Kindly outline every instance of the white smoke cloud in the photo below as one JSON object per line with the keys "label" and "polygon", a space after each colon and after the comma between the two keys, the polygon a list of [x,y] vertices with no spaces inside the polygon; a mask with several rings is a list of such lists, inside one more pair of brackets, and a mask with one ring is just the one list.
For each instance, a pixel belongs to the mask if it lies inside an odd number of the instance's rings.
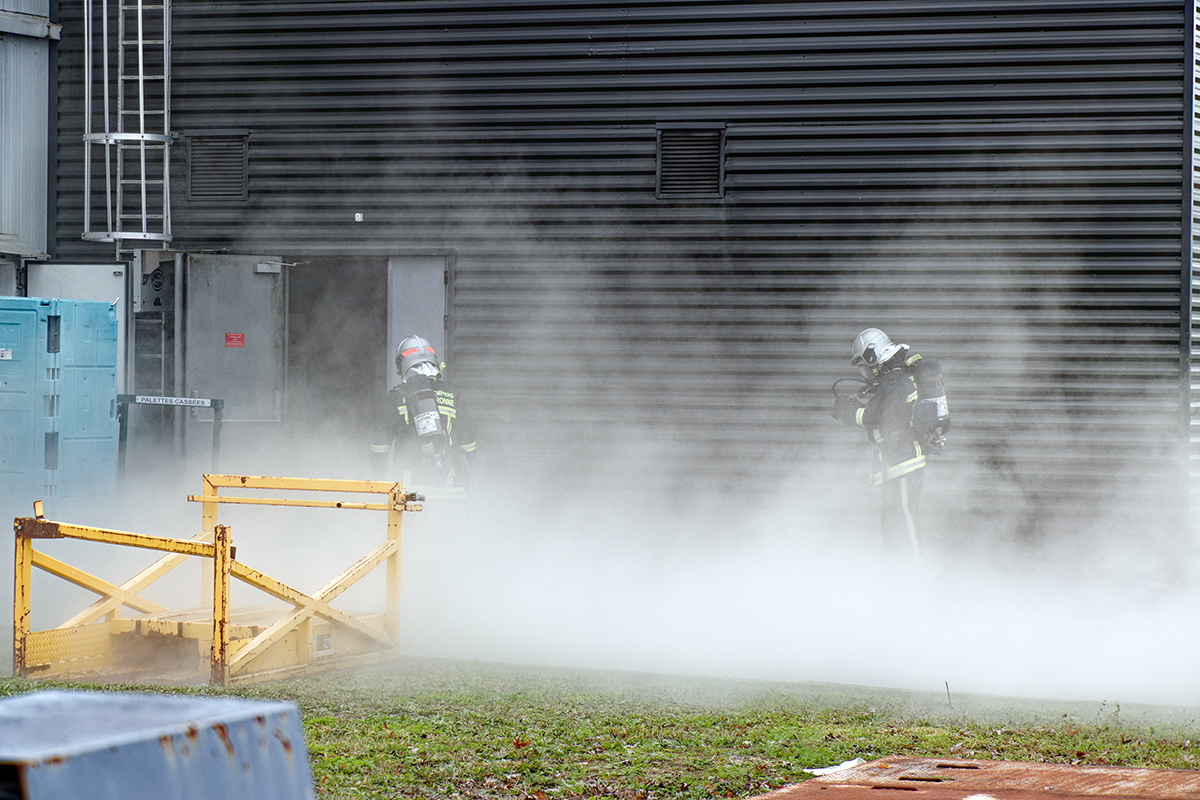
{"label": "white smoke cloud", "polygon": [[948,684],[958,691],[1030,697],[1191,705],[1200,702],[1194,671],[1200,644],[1189,632],[1198,594],[1195,581],[1154,570],[1154,562],[1130,563],[1130,554],[1104,548],[1065,567],[1062,552],[989,548],[963,553],[933,547],[920,563],[885,558],[879,551],[874,505],[823,492],[795,493],[768,506],[728,501],[684,511],[606,496],[568,498],[551,512],[530,507],[519,489],[485,499],[477,496],[470,516],[431,509],[427,517],[410,523],[406,562],[406,650],[434,656],[790,681],[816,681],[935,691]]}

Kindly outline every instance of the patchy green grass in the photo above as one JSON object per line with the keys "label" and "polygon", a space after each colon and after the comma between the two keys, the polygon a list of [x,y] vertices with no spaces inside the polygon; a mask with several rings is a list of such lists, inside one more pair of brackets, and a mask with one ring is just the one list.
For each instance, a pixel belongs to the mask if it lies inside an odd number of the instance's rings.
{"label": "patchy green grass", "polygon": [[[883,691],[852,687],[685,678],[408,659],[377,668],[229,690],[209,688],[103,687],[291,700],[301,709],[317,794],[323,798],[682,798],[749,797],[807,777],[806,769],[892,754],[1193,769],[1200,766],[1200,727],[1187,709],[1125,709],[1109,704],[1052,703]],[[48,684],[12,679],[0,681],[0,695],[28,691]]]}

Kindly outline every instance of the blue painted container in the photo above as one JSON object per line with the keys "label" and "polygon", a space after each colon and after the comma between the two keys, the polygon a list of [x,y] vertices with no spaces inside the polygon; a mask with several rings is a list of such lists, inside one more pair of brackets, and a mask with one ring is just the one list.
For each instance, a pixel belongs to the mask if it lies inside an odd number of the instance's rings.
{"label": "blue painted container", "polygon": [[53,690],[0,700],[0,796],[34,800],[77,798],[92,800],[239,800],[304,800],[315,797],[299,713],[294,703],[143,694],[61,691]]}
{"label": "blue painted container", "polygon": [[0,297],[0,479],[10,491],[8,499],[25,507],[37,499],[110,494],[115,488],[117,422],[116,418],[118,329],[115,306],[106,302],[66,299]]}

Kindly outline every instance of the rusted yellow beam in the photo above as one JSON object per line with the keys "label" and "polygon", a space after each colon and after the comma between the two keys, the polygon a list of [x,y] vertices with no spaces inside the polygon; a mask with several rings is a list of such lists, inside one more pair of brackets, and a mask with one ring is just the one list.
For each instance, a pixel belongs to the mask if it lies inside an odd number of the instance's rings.
{"label": "rusted yellow beam", "polygon": [[285,490],[338,492],[388,494],[396,482],[334,479],[320,479],[256,476],[242,476],[207,474],[202,477],[205,484],[214,488],[276,489]]}
{"label": "rusted yellow beam", "polygon": [[[218,487],[211,483],[208,475],[204,475],[202,488],[204,499],[202,506],[202,532],[213,538],[214,527],[217,523],[218,507],[215,501],[218,494]],[[212,595],[213,581],[213,563],[206,559],[201,564],[200,596],[202,605],[211,606],[213,599]]]}
{"label": "rusted yellow beam", "polygon": [[56,559],[44,553],[34,550],[32,554],[32,565],[104,597],[116,599],[123,605],[144,613],[160,613],[169,610],[164,607],[144,599],[133,593]]}
{"label": "rusted yellow beam", "polygon": [[387,558],[386,566],[384,628],[390,636],[397,637],[399,633],[400,600],[401,532],[404,493],[402,485],[397,483],[388,495],[391,507],[388,511],[386,532],[387,540],[395,545],[393,552]]}
{"label": "rusted yellow beam", "polygon": [[15,521],[14,529],[19,538],[68,538],[113,544],[212,558],[213,554],[213,545],[196,541],[162,537],[27,518],[20,518]]}
{"label": "rusted yellow beam", "polygon": [[345,571],[313,595],[327,601],[340,594],[346,589],[368,573],[389,556],[398,551],[399,545],[398,540],[387,540],[359,559]]}
{"label": "rusted yellow beam", "polygon": [[[171,619],[145,618],[123,618],[113,620],[108,623],[110,631],[115,634],[131,634],[140,635],[155,634],[210,642],[213,634],[213,623],[207,620],[201,621],[179,621]],[[251,626],[231,623],[228,627],[230,649],[236,639],[249,639],[261,632],[263,626]]]}
{"label": "rusted yellow beam", "polygon": [[27,641],[30,630],[32,544],[31,540],[18,536],[15,540],[14,569],[14,590],[13,675],[21,677],[25,676]]}
{"label": "rusted yellow beam", "polygon": [[378,510],[387,511],[391,508],[386,504],[376,503],[347,502],[312,500],[301,500],[286,498],[263,498],[193,495],[189,495],[187,499],[192,502],[253,505],[351,509],[352,510]]}
{"label": "rusted yellow beam", "polygon": [[211,655],[211,683],[223,686],[228,685],[229,670],[228,651],[229,640],[230,568],[232,563],[230,530],[228,526],[218,525],[214,528],[213,561],[214,582],[213,589],[213,633]]}

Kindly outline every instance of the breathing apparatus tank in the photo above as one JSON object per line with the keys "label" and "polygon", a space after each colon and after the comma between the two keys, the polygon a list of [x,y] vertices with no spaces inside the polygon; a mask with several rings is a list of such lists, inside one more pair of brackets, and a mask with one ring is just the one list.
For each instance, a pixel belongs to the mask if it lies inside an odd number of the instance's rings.
{"label": "breathing apparatus tank", "polygon": [[923,358],[919,355],[907,360],[906,365],[915,380],[918,396],[918,400],[914,414],[913,428],[923,436],[922,443],[928,452],[937,453],[945,450],[945,436],[950,427],[950,417],[940,364],[936,360]]}
{"label": "breathing apparatus tank", "polygon": [[404,399],[409,419],[413,427],[422,454],[436,467],[440,467],[449,442],[449,436],[444,416],[439,411],[436,392],[431,377],[420,374],[413,374],[403,382]]}

